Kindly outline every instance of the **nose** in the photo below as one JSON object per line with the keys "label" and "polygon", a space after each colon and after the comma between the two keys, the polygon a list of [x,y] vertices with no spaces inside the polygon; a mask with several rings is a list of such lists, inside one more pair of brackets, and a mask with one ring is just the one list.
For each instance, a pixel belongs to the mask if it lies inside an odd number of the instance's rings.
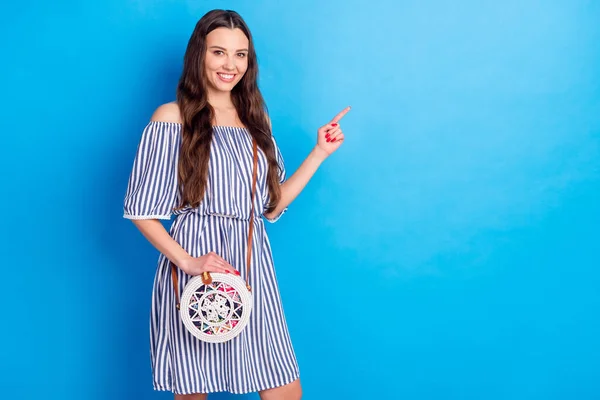
{"label": "nose", "polygon": [[229,70],[231,70],[230,71],[235,69],[235,63],[233,58],[231,57],[226,57],[224,65],[223,64],[224,69]]}

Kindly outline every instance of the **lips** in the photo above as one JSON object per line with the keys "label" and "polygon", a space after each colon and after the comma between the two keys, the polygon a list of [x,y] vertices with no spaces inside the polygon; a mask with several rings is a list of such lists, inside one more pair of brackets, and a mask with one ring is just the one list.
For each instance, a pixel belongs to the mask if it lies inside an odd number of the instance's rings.
{"label": "lips", "polygon": [[218,76],[221,81],[226,82],[233,82],[233,79],[234,81],[236,75],[234,74],[217,73]]}

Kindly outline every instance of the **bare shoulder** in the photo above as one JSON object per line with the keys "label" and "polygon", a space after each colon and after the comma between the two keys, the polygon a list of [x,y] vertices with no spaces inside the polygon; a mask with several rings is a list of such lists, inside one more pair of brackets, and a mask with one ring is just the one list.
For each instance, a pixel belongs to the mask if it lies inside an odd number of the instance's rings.
{"label": "bare shoulder", "polygon": [[177,123],[181,123],[181,117],[179,108],[177,102],[171,102],[162,105],[157,108],[154,112],[151,118],[152,121],[170,122]]}

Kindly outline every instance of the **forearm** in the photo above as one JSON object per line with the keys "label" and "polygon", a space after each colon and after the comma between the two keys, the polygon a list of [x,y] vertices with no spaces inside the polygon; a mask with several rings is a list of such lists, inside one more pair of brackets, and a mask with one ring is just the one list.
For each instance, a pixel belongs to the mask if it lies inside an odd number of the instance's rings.
{"label": "forearm", "polygon": [[314,175],[322,163],[329,155],[317,145],[313,149],[294,174],[287,179],[280,187],[281,191],[281,197],[279,202],[275,209],[270,213],[264,216],[268,218],[272,218],[280,213],[293,202],[295,198],[299,195]]}
{"label": "forearm", "polygon": [[183,261],[190,258],[189,254],[171,237],[164,227],[161,222],[155,219],[131,220],[143,235],[156,249],[177,266],[181,266]]}

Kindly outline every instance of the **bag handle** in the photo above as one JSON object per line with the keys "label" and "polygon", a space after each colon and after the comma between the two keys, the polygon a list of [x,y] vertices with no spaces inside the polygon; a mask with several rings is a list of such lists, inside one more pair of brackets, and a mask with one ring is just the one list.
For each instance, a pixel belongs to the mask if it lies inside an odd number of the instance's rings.
{"label": "bag handle", "polygon": [[[254,221],[254,201],[256,193],[257,170],[258,158],[257,143],[253,138],[253,174],[252,179],[251,202],[251,208],[247,247],[247,261],[246,284],[247,289],[251,292],[251,287],[249,283],[252,249],[252,244]],[[171,262],[171,269],[172,279],[176,300],[176,308],[180,310],[180,302],[178,290],[178,283],[177,268],[174,263]],[[204,272],[202,276],[203,283],[208,284],[212,283],[212,278],[208,272]]]}

